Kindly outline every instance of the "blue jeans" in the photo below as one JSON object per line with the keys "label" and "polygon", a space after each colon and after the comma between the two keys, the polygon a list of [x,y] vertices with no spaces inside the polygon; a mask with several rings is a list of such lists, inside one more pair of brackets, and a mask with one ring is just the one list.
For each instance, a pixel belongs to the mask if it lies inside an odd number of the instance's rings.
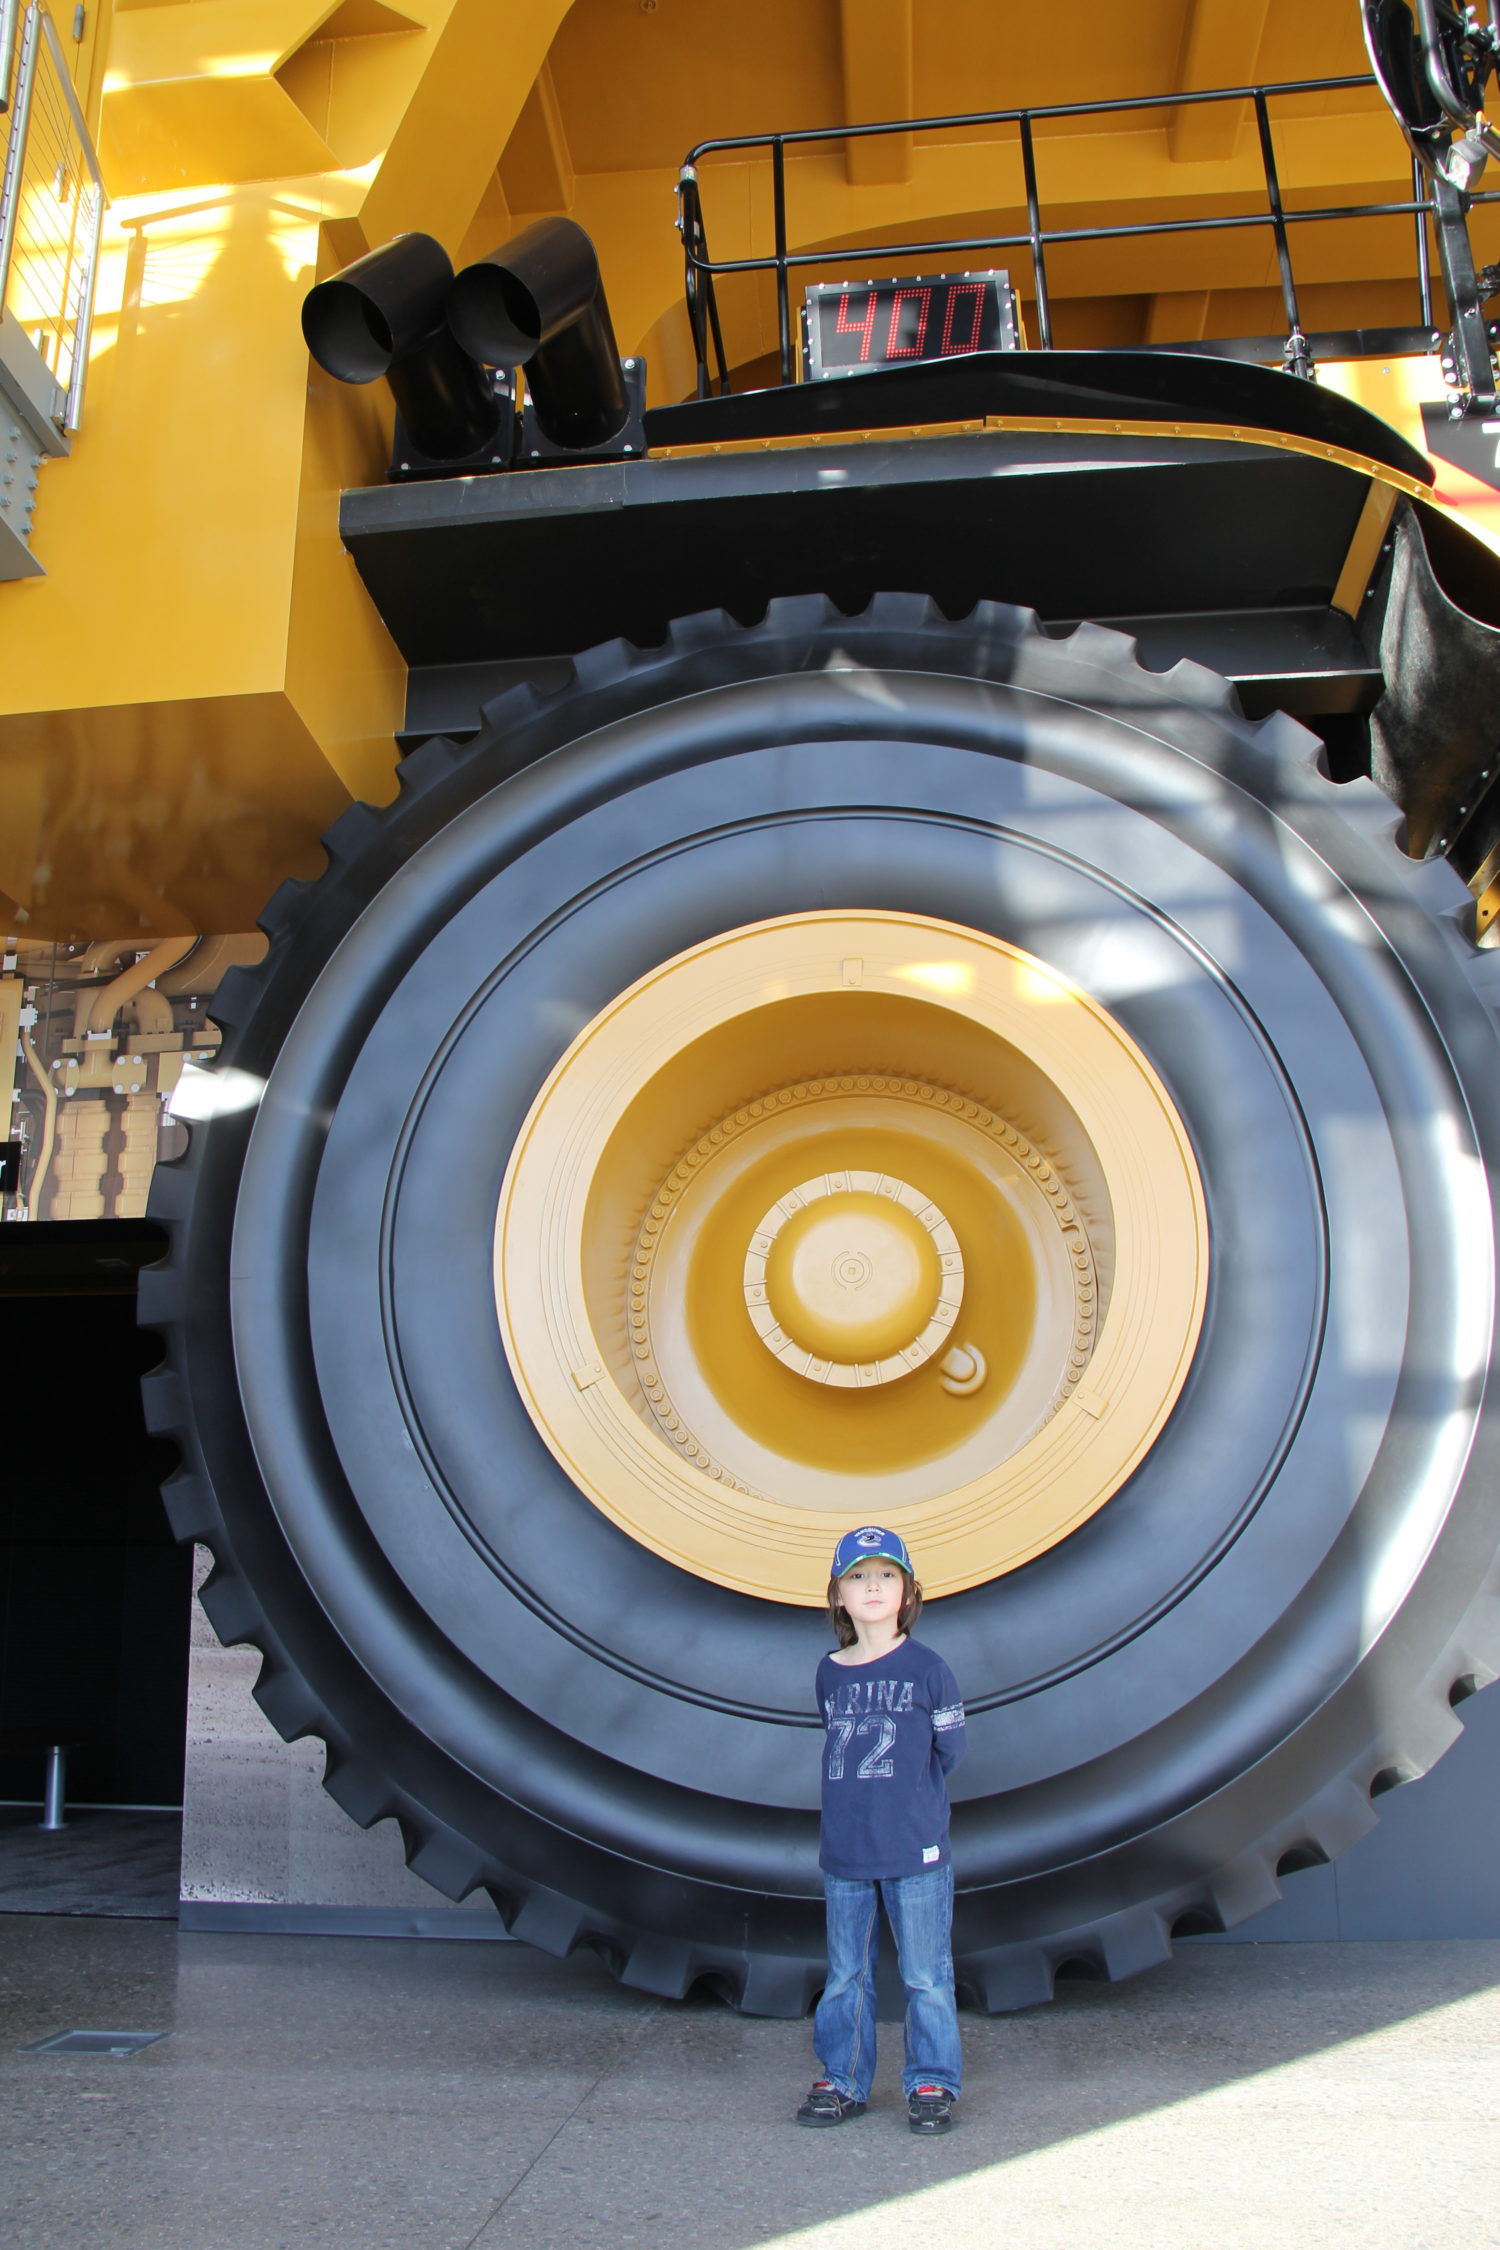
{"label": "blue jeans", "polygon": [[961,2093],[962,2062],[951,1954],[953,1880],[951,1863],[914,1876],[865,1882],[824,1873],[829,1975],[815,2014],[813,2043],[823,2073],[848,2099],[868,2101],[876,2061],[876,2004],[875,1969],[879,1948],[879,1907],[882,1897],[896,1939],[902,1980],[907,1992],[902,2090],[908,2095],[921,2084],[940,2084],[956,2097]]}

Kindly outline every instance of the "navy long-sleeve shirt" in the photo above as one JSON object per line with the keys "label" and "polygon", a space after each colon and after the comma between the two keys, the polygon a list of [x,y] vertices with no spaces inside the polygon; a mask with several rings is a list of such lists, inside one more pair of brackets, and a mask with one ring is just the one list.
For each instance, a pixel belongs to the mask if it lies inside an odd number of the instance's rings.
{"label": "navy long-sleeve shirt", "polygon": [[817,1702],[825,1720],[820,1865],[827,1873],[858,1880],[890,1879],[922,1873],[949,1860],[949,1807],[945,1777],[959,1761],[965,1745],[965,1713],[954,1676],[941,1657],[909,1637],[878,1660],[850,1666],[823,1657],[816,1676]]}

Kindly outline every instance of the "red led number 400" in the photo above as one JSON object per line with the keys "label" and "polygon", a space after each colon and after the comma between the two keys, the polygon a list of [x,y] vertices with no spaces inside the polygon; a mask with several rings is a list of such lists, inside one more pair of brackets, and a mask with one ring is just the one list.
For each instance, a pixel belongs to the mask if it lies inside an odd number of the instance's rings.
{"label": "red led number 400", "polygon": [[[844,289],[838,299],[835,321],[823,324],[821,361],[824,367],[880,364],[969,353],[984,347],[987,314],[994,302],[991,284],[981,280],[958,280],[950,282],[874,285],[864,291]],[[859,338],[858,350],[837,340]],[[825,299],[820,311],[834,309]]]}

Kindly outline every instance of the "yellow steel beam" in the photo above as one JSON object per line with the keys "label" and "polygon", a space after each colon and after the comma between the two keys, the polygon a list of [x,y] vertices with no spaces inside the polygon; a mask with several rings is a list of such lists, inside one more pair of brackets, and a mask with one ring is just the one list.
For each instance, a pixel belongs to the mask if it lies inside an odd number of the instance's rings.
{"label": "yellow steel beam", "polygon": [[334,153],[275,75],[333,12],[337,0],[171,0],[165,5],[116,12],[103,94],[100,151],[114,193],[130,194],[333,169]]}
{"label": "yellow steel beam", "polygon": [[[1269,0],[1189,0],[1179,60],[1177,91],[1194,91],[1249,84],[1254,80]],[[1246,103],[1213,103],[1180,108],[1173,112],[1167,134],[1172,158],[1182,163],[1233,158],[1250,109]]]}
{"label": "yellow steel beam", "polygon": [[1395,509],[1398,493],[1394,484],[1376,479],[1372,481],[1331,599],[1331,606],[1352,618],[1357,618]]}
{"label": "yellow steel beam", "polygon": [[368,240],[375,245],[402,229],[422,229],[455,246],[470,224],[568,8],[570,0],[439,0],[425,9],[432,26],[424,63],[360,204],[359,216]]}
{"label": "yellow steel beam", "polygon": [[454,252],[454,264],[459,269],[501,245],[517,230],[498,165],[491,175],[484,194],[467,231]]}
{"label": "yellow steel beam", "polygon": [[512,212],[557,214],[570,211],[575,197],[575,177],[566,133],[550,69],[544,62],[513,131],[499,169],[506,202]]}
{"label": "yellow steel beam", "polygon": [[[912,116],[915,111],[912,0],[840,0],[841,64],[845,122],[870,123]],[[900,183],[911,177],[912,137],[903,133],[846,142],[844,154],[846,180],[853,185]]]}
{"label": "yellow steel beam", "polygon": [[35,542],[47,576],[0,591],[0,890],[33,936],[76,936],[116,927],[146,935],[248,924],[282,875],[316,869],[318,832],[354,798],[390,795],[406,673],[337,535],[339,490],[380,479],[388,456],[391,407],[382,385],[350,391],[309,368],[298,312],[310,282],[402,228],[427,227],[455,250],[480,208],[566,1],[387,0],[172,0],[115,16],[102,129],[114,195],[98,296],[85,425],[46,493]]}
{"label": "yellow steel beam", "polygon": [[1155,292],[1148,301],[1145,332],[1141,340],[1149,345],[1199,340],[1206,334],[1212,293],[1207,289]]}
{"label": "yellow steel beam", "polygon": [[378,160],[422,70],[428,42],[423,22],[389,0],[345,0],[276,72],[277,81],[331,148],[337,169],[363,170]]}

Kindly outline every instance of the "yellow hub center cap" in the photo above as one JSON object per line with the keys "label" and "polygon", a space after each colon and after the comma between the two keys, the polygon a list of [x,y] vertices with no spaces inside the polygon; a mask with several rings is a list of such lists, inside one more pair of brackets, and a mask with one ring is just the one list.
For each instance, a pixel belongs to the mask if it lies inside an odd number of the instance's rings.
{"label": "yellow hub center cap", "polygon": [[765,1346],[788,1368],[812,1381],[849,1388],[889,1382],[920,1367],[949,1341],[963,1296],[963,1262],[955,1232],[935,1203],[898,1178],[870,1172],[848,1172],[803,1181],[772,1204],[753,1234],[744,1264],[744,1296],[750,1319]]}

